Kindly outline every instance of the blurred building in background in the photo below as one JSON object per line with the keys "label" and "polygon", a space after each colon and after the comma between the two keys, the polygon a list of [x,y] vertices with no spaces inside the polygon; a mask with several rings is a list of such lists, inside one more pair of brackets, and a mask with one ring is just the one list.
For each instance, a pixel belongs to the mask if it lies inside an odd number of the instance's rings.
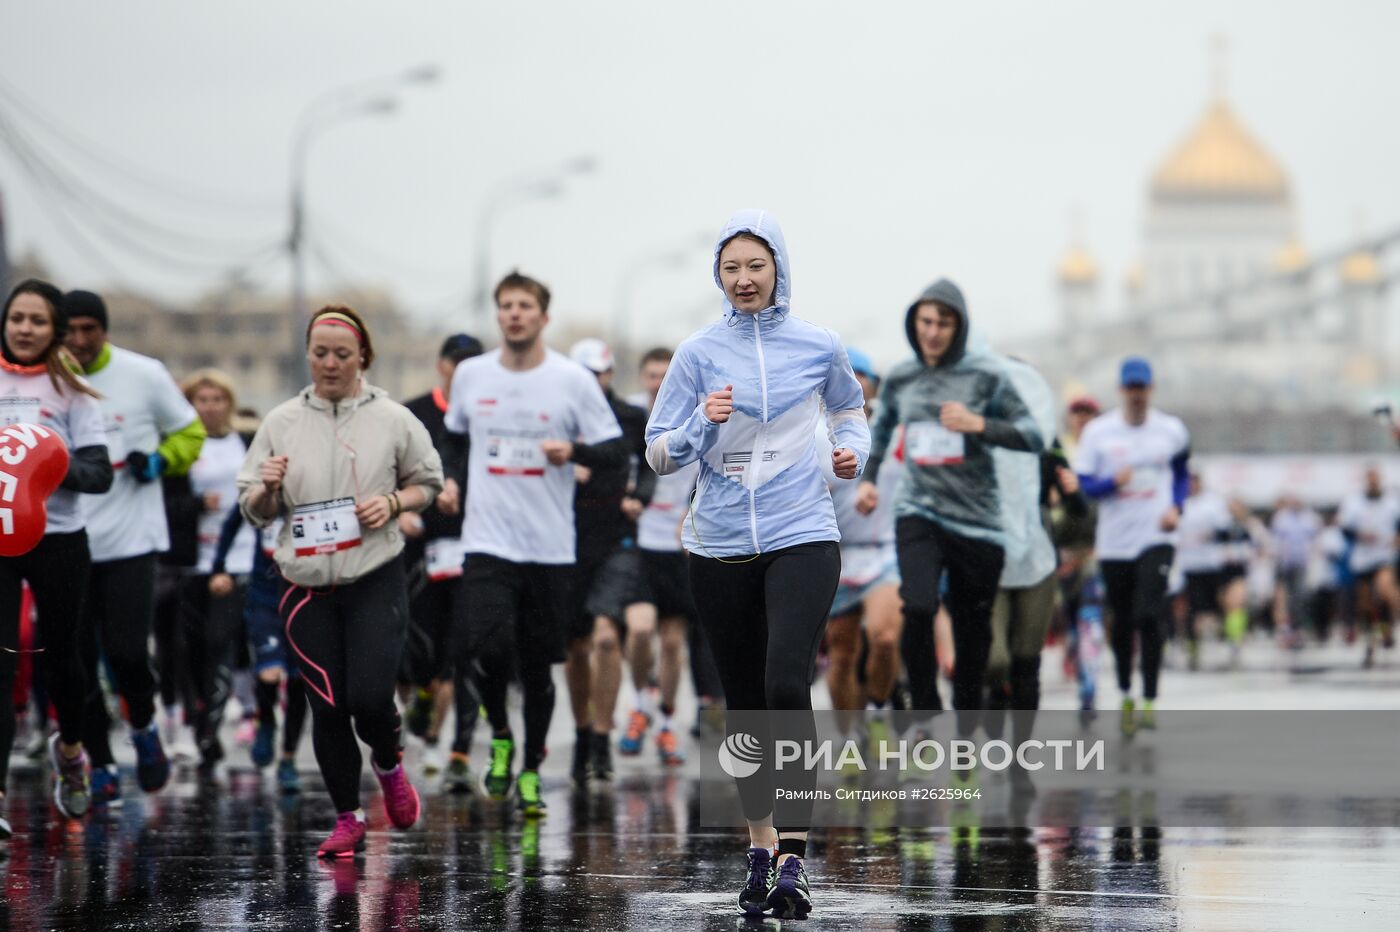
{"label": "blurred building in background", "polygon": [[[239,403],[263,413],[286,398],[286,369],[295,365],[304,369],[304,358],[292,358],[294,315],[290,314],[285,296],[234,284],[206,295],[186,308],[171,308],[142,295],[114,290],[103,292],[110,311],[112,341],[122,346],[161,359],[177,379],[204,366],[221,368],[231,376],[239,392]],[[352,294],[312,296],[309,306],[314,309],[329,303],[348,303],[365,318],[374,342],[376,357],[367,379],[401,400],[428,390],[437,380],[433,367],[441,337],[424,332],[400,312],[389,295],[382,290],[360,287]]]}
{"label": "blurred building in background", "polygon": [[1345,247],[1311,255],[1299,239],[1292,187],[1282,163],[1252,133],[1220,93],[1179,145],[1167,155],[1150,179],[1138,261],[1125,271],[1121,289],[1110,295],[1087,243],[1076,240],[1059,264],[1056,279],[1061,329],[1015,348],[1038,364],[1067,396],[1087,391],[1107,400],[1115,394],[1118,362],[1127,354],[1149,356],[1157,374],[1161,404],[1187,418],[1198,450],[1245,453],[1386,450],[1391,442],[1371,414],[1377,400],[1394,396],[1400,371],[1392,361],[1400,330],[1390,324],[1394,306],[1390,289],[1400,265],[1400,231],[1368,239],[1362,231]]}

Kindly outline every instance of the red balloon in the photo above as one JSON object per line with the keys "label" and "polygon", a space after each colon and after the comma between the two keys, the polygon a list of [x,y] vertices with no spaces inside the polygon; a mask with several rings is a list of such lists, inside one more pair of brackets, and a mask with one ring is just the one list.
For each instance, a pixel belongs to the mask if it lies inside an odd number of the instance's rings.
{"label": "red balloon", "polygon": [[65,444],[53,430],[33,424],[16,424],[0,429],[0,556],[11,557],[23,555],[36,547],[44,535],[47,521],[47,501],[68,472],[69,454]]}

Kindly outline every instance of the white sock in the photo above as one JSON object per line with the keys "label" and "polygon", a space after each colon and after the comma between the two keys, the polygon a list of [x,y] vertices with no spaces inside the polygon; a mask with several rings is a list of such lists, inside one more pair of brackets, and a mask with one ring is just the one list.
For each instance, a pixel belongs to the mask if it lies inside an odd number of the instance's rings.
{"label": "white sock", "polygon": [[645,688],[637,692],[637,710],[650,718],[653,718],[653,697],[651,688]]}
{"label": "white sock", "polygon": [[659,720],[661,730],[670,730],[672,726],[672,713],[661,709]]}

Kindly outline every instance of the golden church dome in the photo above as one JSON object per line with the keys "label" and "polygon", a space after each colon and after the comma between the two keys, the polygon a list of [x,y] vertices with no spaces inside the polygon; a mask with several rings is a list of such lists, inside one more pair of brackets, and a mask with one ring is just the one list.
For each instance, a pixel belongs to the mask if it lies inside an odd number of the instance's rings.
{"label": "golden church dome", "polygon": [[1097,280],[1097,267],[1091,255],[1082,246],[1073,246],[1066,254],[1058,267],[1058,277],[1061,283],[1068,284],[1091,284]]}
{"label": "golden church dome", "polygon": [[1288,180],[1282,168],[1242,124],[1223,100],[1218,100],[1210,106],[1198,124],[1158,170],[1152,182],[1153,195],[1232,196],[1287,198]]}
{"label": "golden church dome", "polygon": [[1342,262],[1340,268],[1341,279],[1346,285],[1372,285],[1378,283],[1381,279],[1381,271],[1374,253],[1368,250],[1360,250],[1349,255]]}
{"label": "golden church dome", "polygon": [[1309,257],[1305,249],[1297,239],[1293,238],[1276,253],[1274,259],[1274,264],[1277,271],[1285,273],[1291,273],[1299,271],[1309,263]]}

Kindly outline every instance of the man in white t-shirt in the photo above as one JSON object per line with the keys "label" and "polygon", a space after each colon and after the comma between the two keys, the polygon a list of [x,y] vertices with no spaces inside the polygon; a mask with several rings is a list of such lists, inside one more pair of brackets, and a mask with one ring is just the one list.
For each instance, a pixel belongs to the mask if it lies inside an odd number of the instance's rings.
{"label": "man in white t-shirt", "polygon": [[538,773],[555,699],[550,665],[565,660],[565,638],[573,607],[572,581],[575,559],[575,463],[593,469],[623,465],[628,452],[620,428],[596,379],[585,368],[547,347],[541,337],[548,320],[549,291],[541,282],[514,272],[496,287],[497,318],[503,337],[500,349],[460,363],[454,377],[445,422],[446,430],[470,436],[463,543],[466,552],[464,633],[457,642],[476,660],[483,703],[493,731],[491,762],[483,782],[489,797],[504,798],[512,788],[515,744],[506,711],[506,692],[517,666],[524,697],[524,765],[517,784],[518,806],[527,817],[543,815]]}
{"label": "man in white t-shirt", "polygon": [[[84,667],[95,670],[99,649],[105,654],[117,691],[125,701],[137,755],[137,779],[144,792],[156,792],[167,783],[170,769],[154,719],[157,685],[148,646],[154,625],[156,558],[170,547],[160,477],[185,474],[199,456],[205,436],[204,424],[160,361],[111,345],[107,338],[107,308],[99,295],[74,290],[63,297],[70,324],[64,343],[82,367],[85,377],[100,394],[108,449],[116,475],[108,493],[83,496],[93,563],[83,640]],[[98,678],[91,677],[84,740],[94,768],[113,773],[108,720]]]}
{"label": "man in white t-shirt", "polygon": [[1186,632],[1190,668],[1194,670],[1199,668],[1199,629],[1205,618],[1218,618],[1221,613],[1220,595],[1224,582],[1224,556],[1222,543],[1228,534],[1232,521],[1227,501],[1223,496],[1204,488],[1198,473],[1190,476],[1189,496],[1184,503],[1178,527],[1178,538],[1175,551],[1175,567],[1182,573],[1188,602]]}
{"label": "man in white t-shirt", "polygon": [[1379,467],[1371,464],[1366,471],[1363,489],[1349,494],[1340,504],[1337,523],[1350,545],[1349,568],[1355,581],[1356,611],[1358,622],[1365,626],[1367,634],[1364,667],[1373,666],[1376,644],[1381,640],[1388,649],[1394,642],[1391,627],[1397,599],[1396,565],[1397,536],[1400,532],[1400,498],[1385,488]]}
{"label": "man in white t-shirt", "polygon": [[[1138,727],[1155,727],[1155,705],[1168,607],[1167,584],[1173,557],[1173,537],[1189,487],[1189,433],[1180,419],[1152,408],[1153,374],[1148,361],[1140,357],[1128,357],[1120,368],[1121,407],[1098,417],[1084,428],[1074,462],[1084,493],[1099,502],[1096,549],[1114,623],[1112,641],[1123,700],[1122,728],[1129,735]],[[1136,634],[1142,655],[1143,701],[1141,720],[1136,717],[1131,691],[1133,649]]]}

